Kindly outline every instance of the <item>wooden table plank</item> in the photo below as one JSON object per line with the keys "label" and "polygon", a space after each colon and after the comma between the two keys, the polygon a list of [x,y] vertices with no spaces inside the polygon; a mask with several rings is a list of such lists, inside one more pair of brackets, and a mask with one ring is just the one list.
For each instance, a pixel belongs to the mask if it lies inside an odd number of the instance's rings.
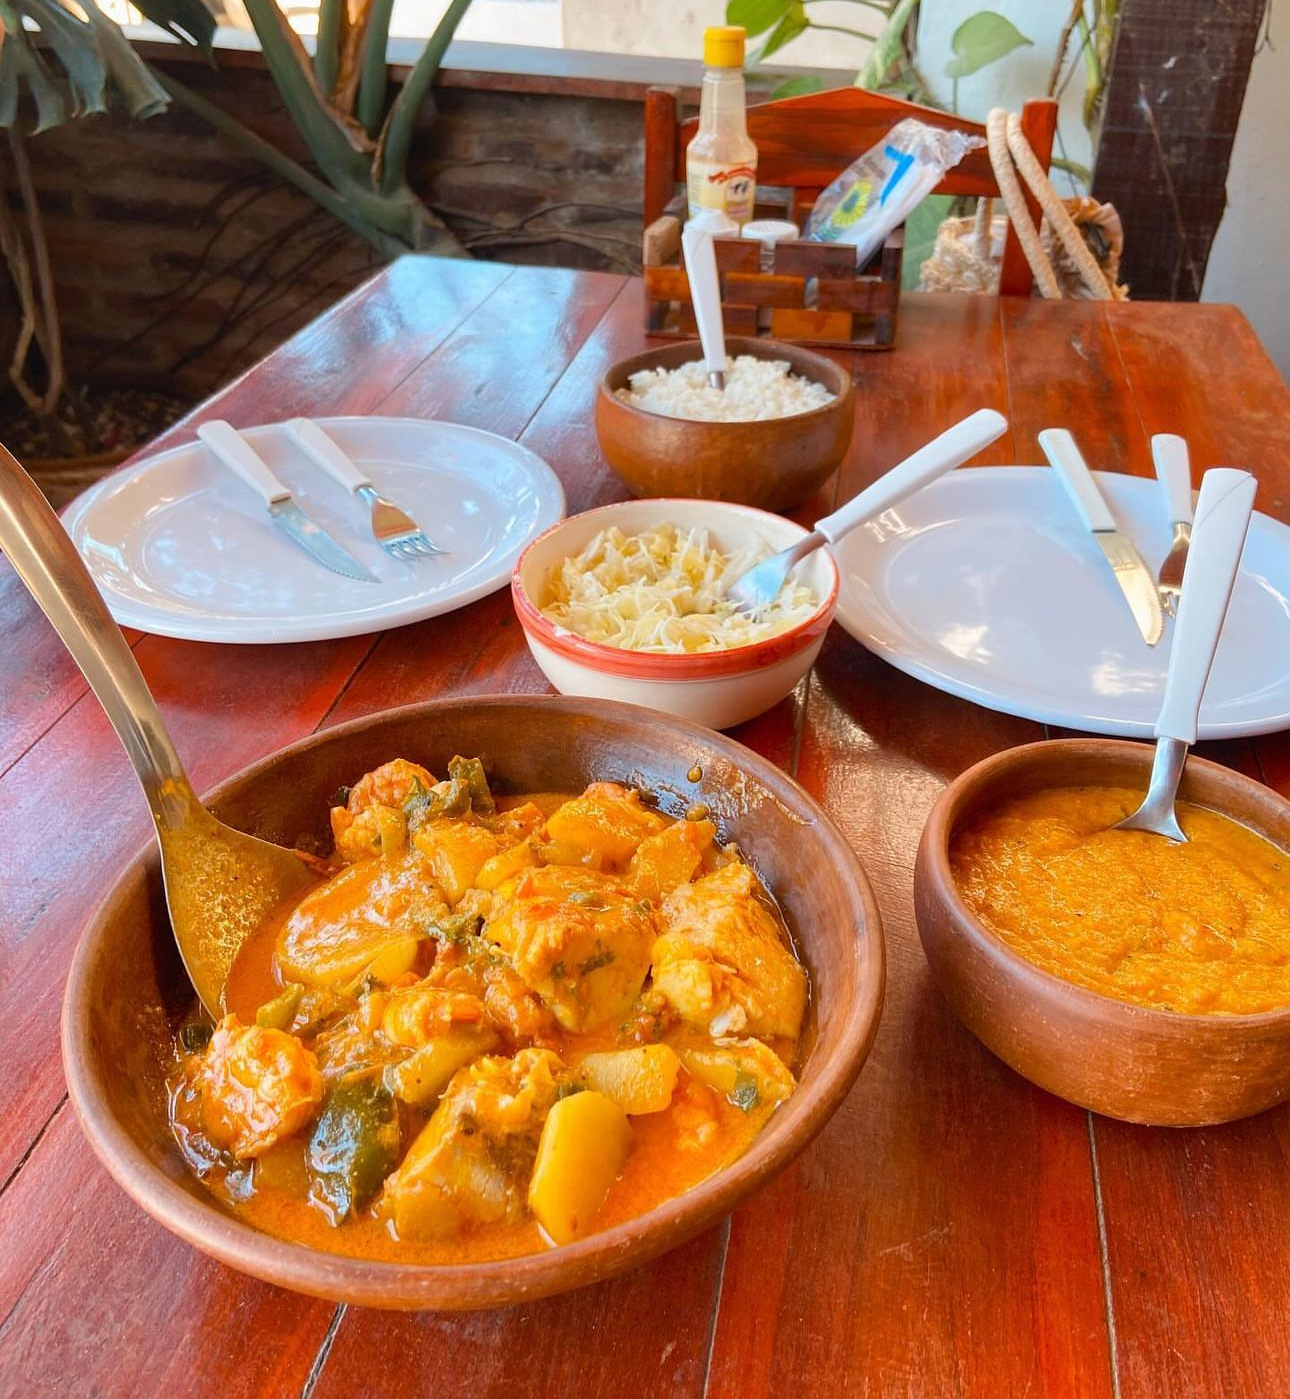
{"label": "wooden table plank", "polygon": [[998,303],[1004,332],[1015,460],[1023,464],[1043,464],[1045,459],[1036,439],[1039,431],[1050,426],[1068,426],[1093,470],[1115,470],[1150,476],[1152,469],[1146,436],[1132,397],[1124,392],[1124,373],[1116,341],[1106,320],[1105,303],[1086,301],[1049,302],[1009,298]]}
{"label": "wooden table plank", "polygon": [[[786,1393],[808,1376],[827,1377],[837,1393],[886,1395],[1025,1392],[1108,1393],[1110,1372],[1085,1115],[1029,1086],[992,1057],[957,1024],[931,983],[913,922],[910,892],[914,851],[927,812],[948,779],[989,752],[1042,736],[1038,726],[963,704],[895,672],[834,627],[813,673],[798,776],[843,828],[860,853],[882,910],[889,962],[887,994],[876,1044],[853,1093],[792,1171],[734,1215],[713,1355],[711,1395],[748,1397]],[[960,320],[952,304],[938,299],[917,319],[903,317],[900,352],[858,368],[858,436],[870,445],[840,483],[845,497],[938,430],[978,407],[1008,408],[1001,331],[994,302],[974,302]],[[1014,449],[1005,437],[982,459],[1007,462]],[[905,401],[917,411],[892,412]]]}
{"label": "wooden table plank", "polygon": [[200,1254],[144,1215],[104,1172],[84,1142],[70,1106],[64,1105],[42,1140],[38,1154],[0,1199],[0,1226],[4,1266],[0,1268],[0,1394],[28,1399],[56,1399],[72,1395],[119,1399],[164,1395],[216,1399],[273,1399],[301,1393],[332,1316],[332,1306],[249,1279]]}
{"label": "wooden table plank", "polygon": [[[1290,1108],[1282,1107],[1257,1118],[1212,1129],[1154,1132],[1099,1117],[1093,1119],[1116,1326],[1120,1393],[1127,1399],[1150,1399],[1159,1394],[1238,1396],[1277,1393],[1290,1372],[1290,1335],[1265,1319],[1285,1314],[1290,1274],[1290,1230],[1268,1224],[1290,1218]],[[1181,306],[1161,304],[1135,308],[1110,307],[1108,318],[1145,432],[1178,431],[1191,445],[1194,477],[1210,465],[1235,464],[1253,468],[1261,478],[1257,507],[1276,518],[1290,521],[1290,396],[1241,315],[1231,307],[1196,307],[1184,318]],[[1285,736],[1202,747],[1202,753],[1272,781],[1290,796],[1290,750]],[[1175,1220],[1175,1227],[1148,1227],[1151,1220]]]}
{"label": "wooden table plank", "polygon": [[624,286],[626,278],[600,273],[576,273],[564,269],[533,267],[513,276],[450,335],[441,347],[380,402],[382,414],[449,420],[516,438],[570,364],[581,345]]}
{"label": "wooden table plank", "polygon": [[503,265],[408,255],[391,264],[378,278],[364,284],[190,414],[150,446],[149,453],[189,439],[198,421],[223,416],[239,427],[301,415],[361,415],[374,412],[412,371],[517,272]]}
{"label": "wooden table plank", "polygon": [[1237,466],[1254,471],[1260,477],[1256,508],[1280,520],[1290,520],[1290,393],[1243,315],[1230,305],[1132,304],[1107,305],[1106,314],[1145,434],[1172,432],[1184,434],[1189,444],[1194,479],[1211,466]]}

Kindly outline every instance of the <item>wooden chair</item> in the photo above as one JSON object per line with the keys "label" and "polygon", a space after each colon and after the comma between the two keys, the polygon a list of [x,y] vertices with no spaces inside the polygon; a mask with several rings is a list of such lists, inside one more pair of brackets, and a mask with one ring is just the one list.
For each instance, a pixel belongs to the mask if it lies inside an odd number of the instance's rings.
{"label": "wooden chair", "polygon": [[[758,181],[760,186],[787,188],[792,192],[792,217],[799,222],[821,191],[859,155],[882,139],[895,124],[909,116],[932,125],[965,131],[985,139],[985,127],[950,114],[856,88],[847,88],[749,106],[747,131],[759,150]],[[664,213],[685,173],[685,150],[697,127],[697,116],[680,121],[676,90],[651,87],[645,101],[644,224],[647,228]],[[998,196],[998,184],[984,146],[972,151],[935,187],[938,194]],[[1049,167],[1057,117],[1057,102],[1045,99],[1025,103],[1021,126],[1042,167]],[[1008,226],[999,285],[1001,295],[1029,295],[1034,279],[1013,227]],[[1039,221],[1039,206],[1023,182],[1027,208],[1036,227]]]}

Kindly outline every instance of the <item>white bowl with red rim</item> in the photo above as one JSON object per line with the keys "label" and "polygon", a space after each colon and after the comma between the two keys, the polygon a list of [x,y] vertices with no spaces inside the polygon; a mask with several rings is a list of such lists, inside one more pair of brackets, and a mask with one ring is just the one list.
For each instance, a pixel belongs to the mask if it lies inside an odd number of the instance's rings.
{"label": "white bowl with red rim", "polygon": [[561,561],[580,552],[600,532],[615,525],[629,535],[669,522],[681,529],[707,529],[713,545],[725,554],[760,542],[774,553],[799,541],[808,531],[790,520],[753,507],[701,499],[661,498],[614,503],[564,520],[537,537],[520,556],[512,575],[512,598],[532,655],[551,684],[562,694],[617,700],[646,706],[717,729],[728,728],[760,714],[793,691],[817,656],[835,609],[840,575],[829,549],[819,549],[800,563],[793,574],[820,600],[811,615],[789,629],[765,640],[713,652],[677,654],[633,651],[587,640],[554,623],[539,610],[548,580]]}

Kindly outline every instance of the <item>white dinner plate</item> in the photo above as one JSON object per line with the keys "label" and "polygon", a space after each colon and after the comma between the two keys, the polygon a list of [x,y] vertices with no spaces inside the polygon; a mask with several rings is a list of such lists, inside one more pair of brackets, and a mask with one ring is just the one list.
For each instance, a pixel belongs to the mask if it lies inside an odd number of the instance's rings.
{"label": "white dinner plate", "polygon": [[[850,634],[898,668],[938,688],[988,707],[1042,722],[1105,734],[1149,738],[1161,700],[1174,623],[1154,648],[1143,642],[1103,553],[1079,521],[1056,476],[1047,467],[989,467],[955,470],[845,539],[836,551],[842,576],[837,619]],[[1201,713],[1201,738],[1215,739],[1271,732],[1290,726],[1290,529],[1256,512]],[[1150,568],[1157,569],[1171,543],[1161,489],[1156,481],[1111,473],[1095,473],[1119,525],[1134,540]]]}
{"label": "white dinner plate", "polygon": [[157,634],[214,642],[274,644],[363,634],[431,617],[467,604],[505,585],[524,545],[564,515],[564,494],[558,478],[538,456],[506,438],[465,426],[413,419],[341,417],[316,420],[388,496],[405,509],[447,554],[408,562],[389,557],[376,543],[369,528],[370,511],[295,446],[280,423],[251,428],[244,433],[303,508],[379,579],[376,583],[339,577],[316,562],[274,525],[259,498],[197,442],[169,450],[107,477],[75,501],[63,521],[119,623]]}

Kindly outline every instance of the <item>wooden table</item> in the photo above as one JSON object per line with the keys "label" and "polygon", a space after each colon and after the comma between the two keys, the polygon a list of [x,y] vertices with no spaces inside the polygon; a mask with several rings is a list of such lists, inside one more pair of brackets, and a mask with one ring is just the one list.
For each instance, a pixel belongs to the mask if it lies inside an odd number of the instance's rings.
{"label": "wooden table", "polygon": [[[144,804],[100,708],[8,569],[0,580],[5,657],[0,688],[0,1061],[0,1395],[408,1396],[438,1394],[860,1395],[1273,1396],[1290,1384],[1290,1108],[1213,1131],[1146,1130],[1095,1117],[1029,1086],[958,1026],[930,982],[913,923],[910,874],[920,825],[944,782],[973,761],[1045,730],[950,698],[893,671],[835,628],[812,675],[788,701],[736,735],[793,772],[843,826],[863,859],[883,910],[891,971],[881,1031],[853,1094],[802,1160],[728,1221],[646,1269],[570,1296],[498,1313],[404,1315],[337,1307],[252,1282],[198,1254],[144,1217],[97,1166],[67,1104],[56,1044],[61,985],[80,923],[124,858],[148,837]],[[1007,412],[1013,428],[984,461],[1037,461],[1036,430],[1068,422],[1095,463],[1146,475],[1150,432],[1183,432],[1199,465],[1246,464],[1261,475],[1260,509],[1290,519],[1288,394],[1239,313],[1219,306],[1067,303],[908,296],[894,353],[854,357],[858,425],[849,461],[817,507],[845,498],[927,436],[980,405]],[[304,413],[401,414],[461,421],[520,439],[554,465],[575,512],[620,496],[592,432],[593,386],[608,363],[643,347],[641,284],[607,275],[407,259],[386,270],[168,434],[166,443],[190,437],[196,418],[218,414],[242,425]],[[459,613],[383,635],[269,648],[202,645],[134,635],[135,652],[199,788],[320,727],[432,695],[544,690],[503,591]],[[1208,751],[1290,794],[1290,741],[1283,735]]]}

